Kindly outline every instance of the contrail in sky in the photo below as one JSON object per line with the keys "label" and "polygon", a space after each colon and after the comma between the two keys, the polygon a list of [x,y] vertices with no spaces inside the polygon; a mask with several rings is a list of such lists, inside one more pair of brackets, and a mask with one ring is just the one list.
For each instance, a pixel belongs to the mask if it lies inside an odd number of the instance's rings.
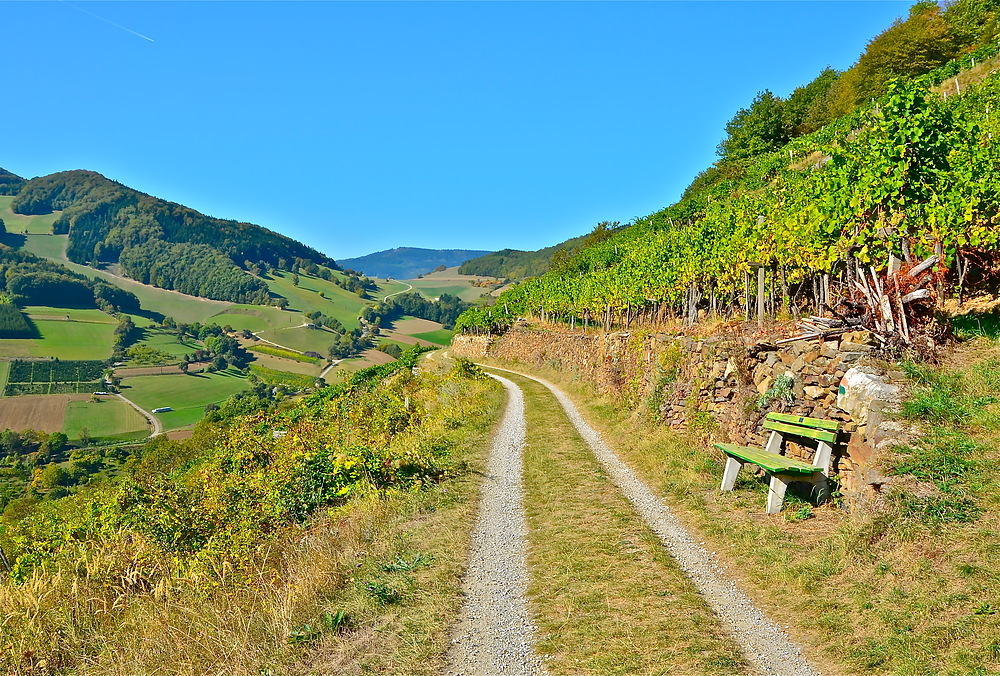
{"label": "contrail in sky", "polygon": [[107,23],[120,29],[149,41],[151,42],[155,42],[153,39],[126,27],[109,20],[103,17],[69,3],[64,0],[60,0],[60,2],[92,17]]}

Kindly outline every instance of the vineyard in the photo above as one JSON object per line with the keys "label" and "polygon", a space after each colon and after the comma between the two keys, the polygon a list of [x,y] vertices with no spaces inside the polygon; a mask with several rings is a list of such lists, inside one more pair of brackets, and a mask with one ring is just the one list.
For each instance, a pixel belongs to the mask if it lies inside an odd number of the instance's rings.
{"label": "vineyard", "polygon": [[[529,316],[576,325],[628,326],[680,317],[692,324],[704,315],[751,317],[759,306],[768,315],[841,317],[845,312],[876,316],[898,344],[917,339],[902,328],[911,323],[927,325],[935,307],[952,295],[961,303],[970,289],[982,288],[996,282],[1000,196],[1000,126],[994,113],[1000,105],[1000,78],[996,74],[945,99],[931,93],[931,87],[976,62],[996,54],[997,45],[990,45],[918,79],[893,81],[883,97],[816,132],[795,139],[782,148],[698,177],[678,203],[635,222],[606,240],[586,248],[540,277],[531,279],[503,293],[493,307],[471,309],[460,318],[456,328],[467,333],[499,333],[519,317]],[[871,292],[897,286],[892,278],[925,262],[917,302],[902,306],[904,296]],[[883,297],[896,320],[887,322],[880,307]]]}
{"label": "vineyard", "polygon": [[248,348],[250,351],[293,360],[305,363],[309,363],[318,365],[322,361],[321,358],[308,355],[281,348],[264,345],[253,345]]}
{"label": "vineyard", "polygon": [[16,360],[11,363],[7,384],[4,389],[3,396],[16,396],[42,394],[62,394],[87,393],[103,389],[103,374],[107,367],[104,361],[26,361]]}

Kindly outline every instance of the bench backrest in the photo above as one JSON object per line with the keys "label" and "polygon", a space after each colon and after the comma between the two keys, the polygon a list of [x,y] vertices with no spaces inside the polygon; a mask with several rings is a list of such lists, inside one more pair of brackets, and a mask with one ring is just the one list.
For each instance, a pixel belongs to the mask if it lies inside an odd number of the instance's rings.
{"label": "bench backrest", "polygon": [[763,428],[785,435],[791,435],[813,439],[831,444],[836,443],[839,422],[835,421],[789,415],[777,413],[767,413]]}
{"label": "bench backrest", "polygon": [[767,453],[780,454],[783,439],[787,436],[801,437],[817,440],[817,447],[813,461],[813,465],[820,468],[824,475],[828,475],[833,446],[836,442],[839,429],[839,422],[835,421],[773,413],[768,413],[765,417],[763,427],[772,431],[765,449]]}

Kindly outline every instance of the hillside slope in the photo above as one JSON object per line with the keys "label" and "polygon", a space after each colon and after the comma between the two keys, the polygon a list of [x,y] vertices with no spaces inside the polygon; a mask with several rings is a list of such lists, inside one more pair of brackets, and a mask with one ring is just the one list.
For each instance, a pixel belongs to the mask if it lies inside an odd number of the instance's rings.
{"label": "hillside slope", "polygon": [[571,249],[583,242],[584,236],[580,236],[552,246],[533,251],[526,251],[507,249],[487,254],[462,263],[458,271],[461,274],[493,277],[518,281],[543,274],[549,270],[554,256],[559,251]]}
{"label": "hillside slope", "polygon": [[333,261],[311,247],[257,225],[209,217],[185,206],[147,195],[91,171],[73,170],[32,179],[22,184],[10,207],[14,213],[29,215],[48,214],[62,209],[52,228],[56,234],[69,234],[68,259],[81,264],[120,262],[125,273],[131,277],[168,289],[178,288],[198,296],[238,302],[265,303],[269,298],[266,283],[239,268],[251,271],[273,267],[288,269],[298,261],[333,265]]}

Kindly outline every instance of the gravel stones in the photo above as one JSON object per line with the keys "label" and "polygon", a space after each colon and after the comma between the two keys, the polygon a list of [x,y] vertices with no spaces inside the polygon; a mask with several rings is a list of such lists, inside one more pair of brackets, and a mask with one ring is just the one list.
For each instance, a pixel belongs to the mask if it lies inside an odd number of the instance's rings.
{"label": "gravel stones", "polygon": [[508,402],[491,449],[481,493],[479,513],[472,538],[470,563],[463,582],[465,601],[461,616],[452,633],[452,646],[448,653],[446,673],[450,676],[497,675],[535,676],[542,674],[541,659],[533,651],[534,627],[530,621],[525,593],[527,589],[526,542],[527,529],[523,503],[522,474],[526,429],[523,394],[511,381],[495,376],[508,391]]}

